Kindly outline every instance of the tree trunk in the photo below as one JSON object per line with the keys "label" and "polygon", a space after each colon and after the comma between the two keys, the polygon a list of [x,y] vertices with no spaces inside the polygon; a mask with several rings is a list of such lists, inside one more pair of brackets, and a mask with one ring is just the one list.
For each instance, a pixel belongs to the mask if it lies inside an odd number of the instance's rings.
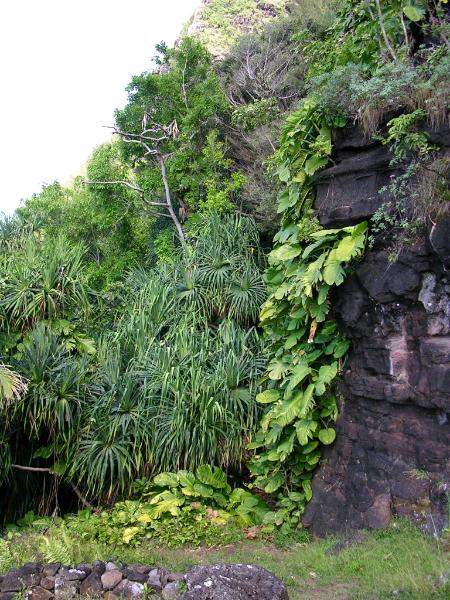
{"label": "tree trunk", "polygon": [[170,191],[168,183],[164,157],[162,154],[158,153],[157,158],[160,165],[161,172],[164,186],[167,206],[168,211],[177,229],[178,234],[181,241],[183,244],[185,241],[185,237],[183,229],[179,220],[177,217],[173,208]]}

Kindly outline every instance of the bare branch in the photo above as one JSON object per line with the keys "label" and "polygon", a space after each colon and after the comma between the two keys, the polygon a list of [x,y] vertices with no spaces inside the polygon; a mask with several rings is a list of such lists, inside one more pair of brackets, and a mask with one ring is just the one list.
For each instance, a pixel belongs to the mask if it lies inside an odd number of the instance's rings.
{"label": "bare branch", "polygon": [[124,185],[132,189],[140,194],[144,194],[144,190],[138,186],[127,181],[123,180],[99,181],[101,180],[83,180],[83,185],[108,185],[117,184]]}
{"label": "bare branch", "polygon": [[[171,218],[176,228],[182,244],[185,240],[185,235],[181,224],[174,210],[171,197],[166,170],[165,161],[170,154],[164,153],[159,145],[172,139],[175,140],[179,135],[179,131],[177,121],[173,120],[169,125],[163,125],[155,122],[149,112],[145,111],[142,121],[142,132],[138,134],[119,130],[117,127],[110,127],[116,135],[120,136],[125,143],[132,143],[137,144],[143,147],[145,151],[144,156],[148,157],[152,156],[156,158],[159,164],[165,192],[165,202],[155,202],[146,199],[144,190],[138,186],[127,181],[122,180],[110,181],[91,181],[85,183],[98,185],[117,184],[124,185],[137,192],[145,203],[150,207],[154,206],[163,207],[168,211],[168,215],[159,212],[154,214],[158,216],[167,217]],[[160,134],[156,137],[150,134]],[[151,127],[147,127],[150,123]]]}
{"label": "bare branch", "polygon": [[74,492],[84,506],[95,512],[98,510],[85,498],[77,487],[71,482],[69,482]]}
{"label": "bare branch", "polygon": [[49,473],[50,469],[48,468],[38,467],[22,466],[24,465],[11,464],[11,467],[16,469],[19,470],[31,472],[44,472]]}
{"label": "bare branch", "polygon": [[170,191],[167,178],[166,170],[164,158],[160,153],[158,157],[159,162],[166,196],[167,208],[174,223],[176,227],[181,241],[184,242],[185,238],[184,232],[180,223],[174,211],[171,198]]}
{"label": "bare branch", "polygon": [[100,180],[96,181],[91,181],[85,180],[82,184],[89,185],[113,185],[115,184],[124,185],[137,192],[142,196],[142,200],[147,204],[151,206],[156,206],[167,207],[167,204],[164,202],[158,202],[149,200],[144,197],[145,193],[143,189],[135,185],[130,182],[123,180],[101,181]]}

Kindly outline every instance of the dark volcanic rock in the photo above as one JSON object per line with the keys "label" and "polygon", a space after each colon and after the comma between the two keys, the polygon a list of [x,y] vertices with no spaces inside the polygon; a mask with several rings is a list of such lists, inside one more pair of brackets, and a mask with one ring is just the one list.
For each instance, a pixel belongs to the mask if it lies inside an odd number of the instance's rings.
{"label": "dark volcanic rock", "polygon": [[16,592],[38,585],[40,581],[39,568],[34,569],[28,565],[26,565],[20,568],[12,570],[2,578],[0,585],[0,592]]}
{"label": "dark volcanic rock", "polygon": [[58,563],[51,563],[53,564],[48,564],[43,566],[43,568],[42,572],[44,576],[53,577],[56,575],[62,564]]}
{"label": "dark volcanic rock", "polygon": [[33,588],[27,592],[26,597],[27,600],[50,600],[54,598],[54,594],[50,591],[42,587],[37,586]]}
{"label": "dark volcanic rock", "polygon": [[[352,342],[341,388],[344,400],[337,426],[337,442],[325,449],[322,462],[313,482],[313,498],[305,513],[304,523],[318,535],[354,529],[386,527],[394,514],[406,517],[433,535],[447,525],[448,513],[446,495],[450,490],[450,282],[450,217],[437,221],[421,241],[403,251],[395,263],[389,263],[387,250],[380,247],[368,252],[356,270],[334,294],[333,309],[342,329]],[[384,200],[376,191],[378,186],[386,184],[392,174],[388,164],[388,151],[366,141],[352,128],[339,133],[334,167],[321,173],[316,206],[323,224],[347,225],[368,217]],[[450,144],[447,133],[440,142]]]}
{"label": "dark volcanic rock", "polygon": [[253,565],[241,565],[214,565],[194,567],[189,571],[185,577],[188,590],[179,599],[181,600],[288,600],[287,590],[283,583],[263,568]]}
{"label": "dark volcanic rock", "polygon": [[84,596],[94,597],[98,597],[102,590],[101,576],[98,572],[94,571],[81,583],[80,590],[80,594]]}

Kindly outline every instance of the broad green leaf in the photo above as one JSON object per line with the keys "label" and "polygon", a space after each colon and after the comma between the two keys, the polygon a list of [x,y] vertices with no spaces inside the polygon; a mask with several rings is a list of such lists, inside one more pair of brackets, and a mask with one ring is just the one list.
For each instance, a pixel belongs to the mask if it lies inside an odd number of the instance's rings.
{"label": "broad green leaf", "polygon": [[304,293],[307,297],[312,295],[312,287],[315,283],[319,282],[322,278],[322,268],[325,261],[327,257],[326,253],[322,253],[316,260],[309,264],[302,278],[302,283],[304,287]]}
{"label": "broad green leaf", "polygon": [[301,363],[292,368],[292,372],[289,378],[289,383],[287,389],[292,390],[300,383],[305,379],[305,378],[311,371],[310,367],[306,363]]}
{"label": "broad green leaf", "polygon": [[288,182],[290,178],[290,173],[289,168],[287,164],[285,164],[278,168],[277,174],[281,182]]}
{"label": "broad green leaf", "polygon": [[292,181],[296,183],[303,184],[306,180],[307,174],[305,169],[304,168],[300,168],[292,179]]}
{"label": "broad green leaf", "polygon": [[314,432],[316,431],[318,424],[317,422],[311,419],[300,419],[295,425],[297,437],[300,445],[304,446],[308,444],[309,440],[313,438]]}
{"label": "broad green leaf", "polygon": [[324,229],[317,231],[310,234],[311,238],[321,238],[327,236],[332,236],[336,237],[333,235],[339,233],[343,230],[341,229],[329,229],[327,230]]}
{"label": "broad green leaf", "polygon": [[279,457],[280,462],[282,462],[292,453],[294,445],[295,433],[294,432],[277,446],[277,450]]}
{"label": "broad green leaf", "polygon": [[333,357],[337,359],[340,358],[345,355],[348,350],[350,346],[350,341],[346,339],[343,339],[338,342],[334,348]]}
{"label": "broad green leaf", "polygon": [[276,401],[280,398],[280,393],[278,389],[270,389],[268,390],[263,391],[265,392],[259,393],[256,397],[256,401],[261,404],[267,404],[272,403]]}
{"label": "broad green leaf", "polygon": [[[329,311],[328,304],[324,303],[320,303],[312,301],[309,306],[310,313],[313,318],[319,323],[324,321]],[[324,286],[327,287],[329,286]]]}
{"label": "broad green leaf", "polygon": [[275,264],[280,262],[284,262],[296,257],[301,253],[301,247],[297,244],[292,245],[288,244],[283,245],[278,247],[271,252],[268,257],[269,264]]}
{"label": "broad green leaf", "polygon": [[283,427],[287,426],[295,419],[299,417],[306,417],[312,405],[313,401],[314,384],[309,384],[304,392],[300,392],[295,395],[293,399],[284,401],[279,405],[276,406],[272,411],[273,413],[271,418],[279,425]]}
{"label": "broad green leaf", "polygon": [[178,476],[174,473],[168,472],[164,472],[159,474],[154,477],[153,481],[157,486],[164,487],[177,487],[179,483]]}
{"label": "broad green leaf", "polygon": [[291,203],[291,199],[289,195],[289,190],[285,190],[279,194],[278,198],[277,209],[277,213],[279,213],[283,212],[289,208],[289,207],[294,205]]}
{"label": "broad green leaf", "polygon": [[299,336],[297,332],[288,336],[284,345],[284,349],[288,350],[294,347],[297,343]]}
{"label": "broad green leaf", "polygon": [[314,453],[308,454],[307,461],[308,465],[313,466],[317,464],[319,462],[320,458],[320,452],[316,452],[318,453]]}
{"label": "broad green leaf", "polygon": [[219,489],[226,487],[227,483],[227,477],[224,471],[217,467],[212,468],[208,465],[200,465],[197,469],[197,477],[200,482],[209,486]]}
{"label": "broad green leaf", "polygon": [[331,285],[340,285],[344,280],[345,272],[341,265],[341,261],[336,257],[336,250],[333,249],[329,254],[324,266],[323,273],[323,278],[326,284]]}
{"label": "broad green leaf", "polygon": [[328,158],[321,157],[317,155],[312,155],[305,163],[304,170],[307,175],[311,176],[320,169],[327,165],[328,161]]}
{"label": "broad green leaf", "polygon": [[278,231],[278,232],[274,237],[274,241],[277,242],[284,243],[289,240],[292,241],[291,238],[295,238],[294,242],[297,241],[298,225],[295,223],[291,223]]}
{"label": "broad green leaf", "polygon": [[122,536],[122,540],[124,544],[129,544],[134,538],[141,530],[139,527],[133,526],[135,527],[128,527],[124,529]]}
{"label": "broad green leaf", "polygon": [[193,473],[183,470],[181,470],[177,472],[178,479],[181,486],[189,488],[193,488],[194,485],[197,481]]}
{"label": "broad green leaf", "polygon": [[202,497],[209,498],[213,496],[214,492],[214,491],[213,487],[200,483],[195,483],[194,488],[195,492]]}
{"label": "broad green leaf", "polygon": [[58,461],[49,469],[50,473],[53,473],[59,475],[64,475],[68,467],[68,463],[62,461]]}
{"label": "broad green leaf", "polygon": [[286,373],[290,367],[291,363],[285,359],[282,360],[278,359],[273,359],[268,366],[268,374],[270,379],[274,380],[278,380],[282,378]]}
{"label": "broad green leaf", "polygon": [[336,377],[337,373],[338,366],[337,362],[334,362],[330,365],[322,365],[319,370],[315,384],[315,391],[318,395],[322,395],[326,390],[326,386]]}
{"label": "broad green leaf", "polygon": [[403,9],[404,14],[413,22],[418,22],[422,20],[425,16],[426,12],[425,8],[416,5],[408,4]]}
{"label": "broad green leaf", "polygon": [[334,429],[332,428],[326,428],[328,429],[324,429],[320,430],[318,436],[320,441],[325,445],[329,445],[333,443],[336,437],[336,433]]}
{"label": "broad green leaf", "polygon": [[365,241],[365,233],[359,235],[353,236],[354,235],[345,236],[339,243],[336,248],[336,257],[339,261],[343,262],[347,262],[352,258],[360,254],[364,247]]}
{"label": "broad green leaf", "polygon": [[263,306],[261,310],[260,316],[260,320],[262,321],[270,318],[277,314],[278,308],[273,302],[272,300],[268,300]]}
{"label": "broad green leaf", "polygon": [[274,492],[282,486],[284,482],[284,477],[282,473],[277,473],[277,474],[269,478],[267,482],[264,487],[264,491],[268,493],[272,493]]}
{"label": "broad green leaf", "polygon": [[312,244],[308,245],[303,252],[302,257],[302,259],[306,259],[314,250],[322,245],[328,241],[335,239],[332,237],[325,237],[321,238]]}
{"label": "broad green leaf", "polygon": [[302,484],[305,494],[305,498],[308,503],[312,498],[313,494],[311,484],[311,482],[307,480],[302,482],[304,483]]}
{"label": "broad green leaf", "polygon": [[320,286],[318,295],[317,299],[317,303],[320,305],[324,303],[326,301],[328,294],[329,289],[329,285],[324,284]]}
{"label": "broad green leaf", "polygon": [[313,452],[318,447],[319,443],[318,441],[312,441],[302,448],[302,451],[303,455],[307,455]]}

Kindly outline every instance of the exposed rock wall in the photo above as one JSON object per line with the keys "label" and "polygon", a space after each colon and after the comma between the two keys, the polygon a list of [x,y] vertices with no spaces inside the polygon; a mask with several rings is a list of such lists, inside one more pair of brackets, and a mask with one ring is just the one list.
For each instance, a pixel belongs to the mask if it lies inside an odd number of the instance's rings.
{"label": "exposed rock wall", "polygon": [[[395,264],[389,262],[387,248],[380,247],[368,252],[355,271],[337,291],[333,301],[333,308],[342,328],[353,342],[341,384],[343,399],[337,429],[337,442],[326,451],[313,483],[314,496],[306,511],[304,522],[318,535],[355,528],[387,527],[393,515],[406,516],[430,534],[447,526],[450,486],[450,220],[447,216],[432,226],[415,245],[404,250]],[[368,143],[356,128],[340,131],[336,140],[335,165],[323,172],[318,183],[316,207],[322,223],[328,226],[348,225],[367,218],[386,200],[377,191],[387,184],[394,173],[389,166],[390,157],[386,148],[376,143]],[[431,134],[444,152],[450,154],[450,130]]]}

